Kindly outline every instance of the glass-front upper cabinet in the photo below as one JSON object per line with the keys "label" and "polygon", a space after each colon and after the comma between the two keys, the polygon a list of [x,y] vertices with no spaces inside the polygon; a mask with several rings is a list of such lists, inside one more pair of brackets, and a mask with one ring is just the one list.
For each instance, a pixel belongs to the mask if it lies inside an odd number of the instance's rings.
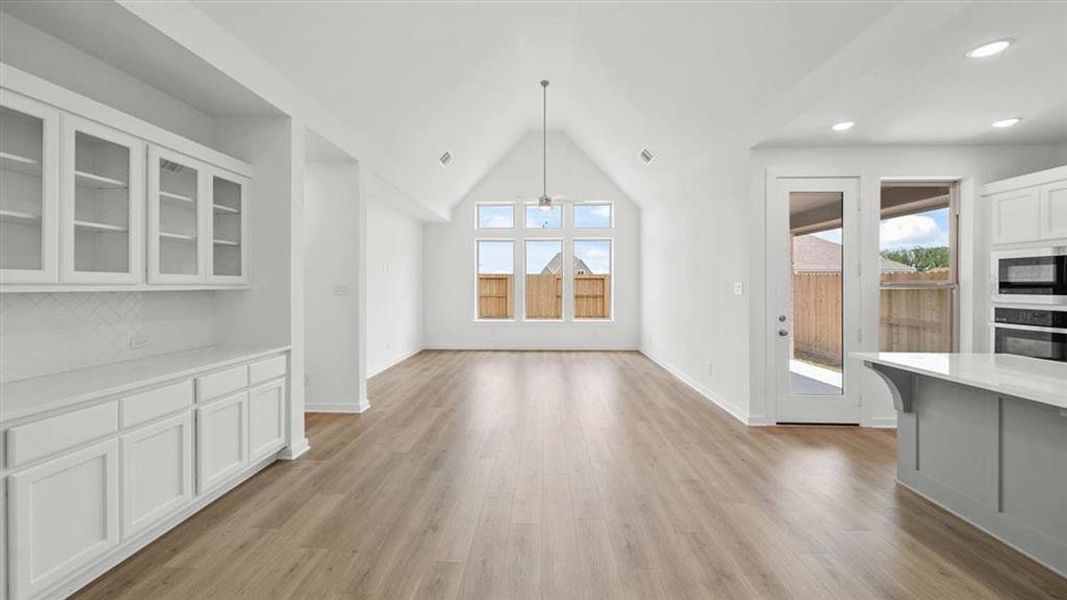
{"label": "glass-front upper cabinet", "polygon": [[148,283],[198,283],[206,281],[207,257],[211,247],[208,234],[211,206],[207,189],[208,178],[205,166],[192,158],[151,145],[148,152],[148,222],[147,239]]}
{"label": "glass-front upper cabinet", "polygon": [[59,114],[57,110],[6,90],[0,90],[0,284],[55,283],[58,279],[58,257],[59,207],[58,194]]}
{"label": "glass-front upper cabinet", "polygon": [[65,115],[63,119],[62,185],[63,245],[62,279],[66,282],[135,283],[143,278],[142,246],[143,220],[144,146],[140,140],[87,120]]}
{"label": "glass-front upper cabinet", "polygon": [[212,235],[211,270],[208,280],[215,283],[243,284],[248,282],[248,200],[248,179],[220,170],[212,170],[210,186],[212,205],[211,231]]}

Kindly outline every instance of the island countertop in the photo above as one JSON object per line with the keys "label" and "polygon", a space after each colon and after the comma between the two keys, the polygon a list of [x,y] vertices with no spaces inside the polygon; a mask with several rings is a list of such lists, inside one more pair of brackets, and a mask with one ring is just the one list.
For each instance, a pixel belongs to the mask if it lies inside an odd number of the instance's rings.
{"label": "island countertop", "polygon": [[1067,410],[1067,363],[1063,363],[1007,354],[957,353],[852,353],[854,357],[862,361],[986,390],[1005,395],[1037,402]]}

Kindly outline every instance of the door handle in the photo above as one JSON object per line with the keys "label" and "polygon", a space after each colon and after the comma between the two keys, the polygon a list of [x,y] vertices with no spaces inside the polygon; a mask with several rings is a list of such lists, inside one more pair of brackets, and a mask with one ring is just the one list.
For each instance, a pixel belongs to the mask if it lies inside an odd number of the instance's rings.
{"label": "door handle", "polygon": [[786,337],[789,335],[789,331],[786,329],[779,329],[777,334],[781,337]]}

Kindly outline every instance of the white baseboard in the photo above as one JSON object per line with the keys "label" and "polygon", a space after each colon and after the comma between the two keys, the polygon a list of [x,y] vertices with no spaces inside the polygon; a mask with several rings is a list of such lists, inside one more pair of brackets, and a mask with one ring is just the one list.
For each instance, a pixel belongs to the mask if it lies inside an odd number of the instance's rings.
{"label": "white baseboard", "polygon": [[870,428],[891,429],[897,429],[897,419],[894,415],[893,417],[876,417],[865,420],[860,424],[864,427]]}
{"label": "white baseboard", "polygon": [[767,425],[764,418],[752,419],[745,410],[727,402],[694,380],[690,378],[681,371],[663,360],[656,357],[645,350],[640,348],[640,353],[662,368],[715,405],[727,412],[732,416],[746,425],[754,426],[761,425]]}
{"label": "white baseboard", "polygon": [[245,481],[278,459],[280,454],[270,455],[232,477],[224,483],[193,500],[191,504],[142,533],[124,543],[50,588],[37,598],[66,598],[74,593],[160,537]]}
{"label": "white baseboard", "polygon": [[305,404],[304,413],[326,413],[349,414],[359,414],[370,408],[370,404],[368,403],[354,405],[352,404]]}
{"label": "white baseboard", "polygon": [[295,460],[307,453],[310,449],[310,445],[307,438],[303,438],[301,442],[285,448],[278,453],[278,458],[282,460]]}
{"label": "white baseboard", "polygon": [[426,349],[423,345],[419,345],[414,350],[391,361],[384,365],[372,370],[368,368],[367,377],[369,379],[402,362],[416,355]]}

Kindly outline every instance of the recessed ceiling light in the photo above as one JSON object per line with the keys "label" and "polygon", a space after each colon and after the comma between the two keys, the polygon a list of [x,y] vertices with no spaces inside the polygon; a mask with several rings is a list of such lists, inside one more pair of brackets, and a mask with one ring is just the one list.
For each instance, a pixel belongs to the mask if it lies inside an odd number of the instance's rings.
{"label": "recessed ceiling light", "polygon": [[973,49],[967,52],[966,56],[970,58],[984,58],[998,54],[1006,49],[1012,44],[1012,40],[1007,39],[1003,39],[984,44]]}
{"label": "recessed ceiling light", "polygon": [[834,131],[841,132],[846,131],[852,128],[856,123],[852,121],[844,121],[835,124],[831,127]]}
{"label": "recessed ceiling light", "polygon": [[447,151],[439,156],[438,161],[443,167],[447,167],[453,160],[453,155]]}
{"label": "recessed ceiling light", "polygon": [[649,164],[654,161],[655,157],[647,148],[643,148],[639,154],[639,156],[645,164]]}
{"label": "recessed ceiling light", "polygon": [[996,128],[1006,128],[1011,127],[1019,123],[1023,119],[1016,117],[995,121],[991,125]]}

